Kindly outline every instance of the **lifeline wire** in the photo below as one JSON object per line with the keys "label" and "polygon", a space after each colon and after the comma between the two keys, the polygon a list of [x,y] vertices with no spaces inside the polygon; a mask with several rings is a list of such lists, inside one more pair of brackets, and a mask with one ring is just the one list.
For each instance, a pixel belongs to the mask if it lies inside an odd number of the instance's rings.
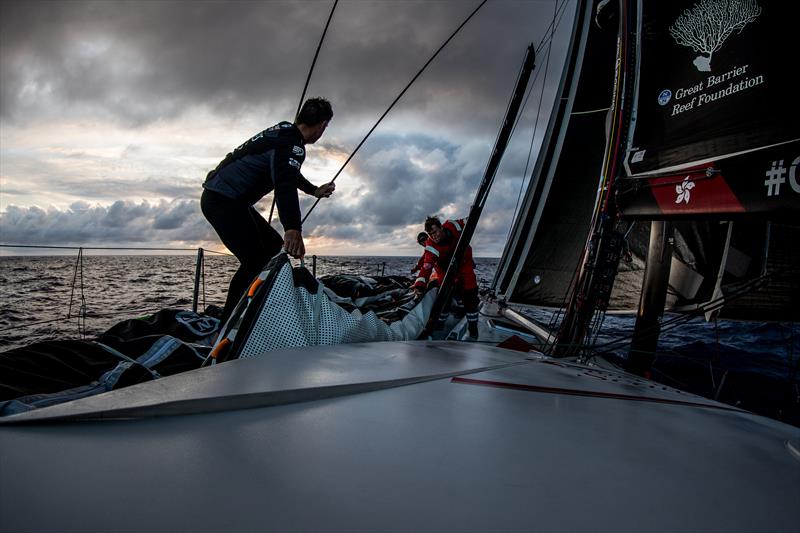
{"label": "lifeline wire", "polygon": [[[97,246],[93,247],[87,247],[51,245],[28,245],[0,243],[0,248],[20,248],[43,249],[85,250],[95,250],[142,251],[189,251],[196,252],[198,248],[178,248],[156,247],[101,247]],[[234,256],[230,253],[204,249],[204,252],[221,255]]]}

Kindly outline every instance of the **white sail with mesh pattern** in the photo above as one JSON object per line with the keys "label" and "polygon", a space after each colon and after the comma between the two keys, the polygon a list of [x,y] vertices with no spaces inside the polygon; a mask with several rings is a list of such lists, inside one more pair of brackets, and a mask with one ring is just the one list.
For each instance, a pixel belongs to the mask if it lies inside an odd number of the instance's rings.
{"label": "white sail with mesh pattern", "polygon": [[349,312],[330,299],[322,283],[314,279],[303,269],[300,274],[293,272],[291,263],[287,260],[278,265],[273,265],[277,270],[271,283],[265,283],[265,288],[268,292],[261,303],[249,311],[259,313],[248,329],[245,339],[240,339],[238,358],[244,358],[258,356],[280,348],[379,341],[415,340],[423,329],[438,291],[432,290],[401,320],[388,324],[384,322],[372,311],[366,313],[356,310]]}

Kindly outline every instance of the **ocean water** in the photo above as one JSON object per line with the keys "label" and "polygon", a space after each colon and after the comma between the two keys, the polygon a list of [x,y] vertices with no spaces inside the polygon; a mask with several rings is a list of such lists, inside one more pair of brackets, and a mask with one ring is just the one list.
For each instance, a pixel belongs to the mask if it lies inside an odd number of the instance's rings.
{"label": "ocean water", "polygon": [[[122,320],[148,315],[165,308],[192,308],[196,262],[196,256],[122,255],[76,255],[69,256],[38,256],[0,257],[0,352],[45,340],[94,337]],[[749,323],[720,320],[713,324],[702,319],[665,315],[652,378],[665,384],[709,397],[800,426],[800,382],[798,372],[800,357],[800,333],[793,324]],[[418,257],[381,257],[329,256],[316,259],[316,276],[342,274],[411,276],[410,270],[416,263]],[[206,254],[201,271],[197,310],[212,304],[222,306],[229,281],[239,264],[232,256]],[[627,342],[633,330],[633,317],[621,315],[607,315],[597,335],[598,350],[610,359],[622,363],[627,352]],[[488,288],[498,264],[497,258],[476,258],[476,272],[481,288]],[[552,321],[552,312],[534,311],[534,318],[545,325]],[[311,270],[315,264],[309,256],[304,265]],[[78,318],[85,307],[85,321]]]}
{"label": "ocean water", "polygon": [[[77,254],[72,256],[34,256],[0,257],[0,351],[46,340],[95,336],[122,320],[150,314],[164,308],[192,308],[197,257],[189,255],[91,255],[84,253],[81,259]],[[316,276],[343,274],[412,276],[410,270],[416,263],[419,257],[385,257],[330,256],[316,258]],[[201,271],[197,309],[202,312],[208,304],[223,306],[230,279],[238,267],[238,261],[232,256],[206,253]],[[497,266],[497,259],[478,259],[476,263],[476,274],[482,286],[488,286]],[[314,260],[308,256],[304,265],[310,270],[314,269]],[[85,308],[85,321],[79,320],[81,308]]]}

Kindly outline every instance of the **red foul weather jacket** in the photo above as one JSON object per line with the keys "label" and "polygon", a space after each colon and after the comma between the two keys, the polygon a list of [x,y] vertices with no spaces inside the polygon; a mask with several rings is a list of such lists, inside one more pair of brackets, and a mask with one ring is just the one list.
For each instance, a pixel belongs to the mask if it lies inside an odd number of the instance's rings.
{"label": "red foul weather jacket", "polygon": [[[444,276],[465,224],[464,219],[448,220],[441,225],[448,236],[445,243],[436,243],[429,237],[425,243],[425,250],[420,262],[421,266],[413,287],[419,289],[424,290],[432,274],[435,271],[441,281]],[[460,265],[455,280],[455,284],[465,290],[476,288],[477,284],[471,246],[468,246]]]}

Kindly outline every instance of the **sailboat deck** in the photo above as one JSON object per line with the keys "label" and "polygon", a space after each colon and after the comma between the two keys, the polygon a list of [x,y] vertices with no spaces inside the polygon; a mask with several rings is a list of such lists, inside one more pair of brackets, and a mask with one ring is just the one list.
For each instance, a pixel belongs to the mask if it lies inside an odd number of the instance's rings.
{"label": "sailboat deck", "polygon": [[[798,442],[798,429],[707,400],[616,373],[471,343],[419,341],[279,350],[261,358],[232,361],[224,364],[5,419],[0,426],[0,524],[3,530],[242,531],[272,529],[314,531],[503,531],[794,530],[799,517],[800,462],[786,446]],[[48,513],[36,512],[42,497],[53,503]]]}

